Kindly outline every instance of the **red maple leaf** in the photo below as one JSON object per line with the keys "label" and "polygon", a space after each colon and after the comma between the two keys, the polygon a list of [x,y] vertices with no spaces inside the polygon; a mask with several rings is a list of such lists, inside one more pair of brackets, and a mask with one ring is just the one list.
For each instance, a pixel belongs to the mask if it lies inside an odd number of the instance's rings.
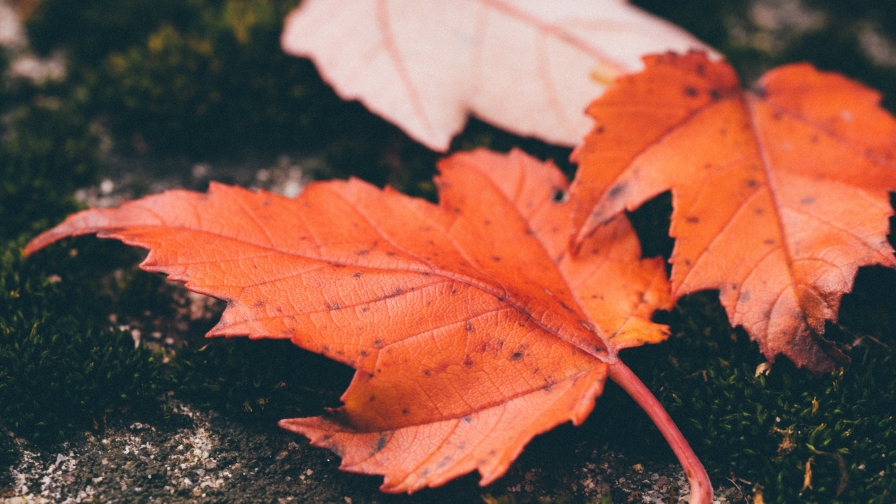
{"label": "red maple leaf", "polygon": [[583,423],[609,376],[631,394],[656,422],[683,463],[692,485],[692,502],[711,502],[712,491],[705,471],[658,402],[618,358],[618,349],[664,340],[668,329],[649,320],[654,309],[669,307],[668,285],[661,259],[642,260],[637,239],[624,215],[611,220],[584,239],[578,256],[567,254],[571,225],[569,204],[554,197],[567,189],[566,179],[552,164],[539,162],[517,151],[505,156],[481,150],[454,156],[440,163],[439,206],[356,180],[313,183],[294,199],[215,184],[205,194],[174,190],[123,204],[117,209],[84,210],[34,239],[25,250],[29,254],[65,236],[93,233],[151,250],[141,268],[166,273],[192,290],[227,300],[229,306],[209,335],[282,338],[358,369],[342,399],[344,405],[320,417],[282,420],[280,426],[307,435],[315,445],[330,448],[342,457],[342,469],[385,476],[382,490],[399,493],[437,485],[478,468],[484,485],[501,476],[532,437],[566,421]]}
{"label": "red maple leaf", "polygon": [[764,75],[754,91],[743,91],[731,67],[695,52],[682,56],[671,54],[646,57],[646,71],[622,78],[588,109],[597,124],[574,156],[581,163],[574,186],[576,240],[582,240],[606,220],[671,188],[674,208],[670,233],[677,240],[671,257],[673,298],[704,289],[718,289],[732,325],[742,325],[770,360],[780,353],[815,372],[829,371],[847,358],[823,336],[826,320],[835,320],[842,295],[851,290],[858,266],[877,264],[896,268],[893,250],[887,241],[891,211],[888,192],[896,190],[896,120],[879,107],[880,94],[837,74],[821,72],[806,64],[783,66]]}

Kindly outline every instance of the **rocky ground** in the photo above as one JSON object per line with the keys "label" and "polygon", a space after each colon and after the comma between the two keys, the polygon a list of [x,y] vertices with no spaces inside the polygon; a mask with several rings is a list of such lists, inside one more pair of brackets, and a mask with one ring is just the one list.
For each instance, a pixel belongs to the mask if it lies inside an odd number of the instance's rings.
{"label": "rocky ground", "polygon": [[[546,448],[539,442],[533,452],[514,465],[509,474],[487,489],[481,489],[472,475],[435,490],[424,490],[410,496],[381,494],[377,489],[379,478],[338,472],[338,458],[273,425],[251,425],[172,401],[171,405],[182,418],[182,426],[158,425],[151,420],[111,425],[102,434],[84,433],[53,450],[39,450],[21,443],[22,455],[0,493],[2,504],[103,502],[110,503],[143,502],[187,502],[204,503],[227,502],[387,503],[490,502],[489,495],[515,498],[519,502],[537,502],[537,497],[565,497],[572,501],[668,503],[687,502],[688,487],[682,471],[674,464],[660,464],[628,459],[626,455],[598,450],[586,442],[557,451],[582,462],[573,466],[562,461],[534,460]],[[720,485],[715,494],[719,503],[751,502],[749,485],[737,482]]]}

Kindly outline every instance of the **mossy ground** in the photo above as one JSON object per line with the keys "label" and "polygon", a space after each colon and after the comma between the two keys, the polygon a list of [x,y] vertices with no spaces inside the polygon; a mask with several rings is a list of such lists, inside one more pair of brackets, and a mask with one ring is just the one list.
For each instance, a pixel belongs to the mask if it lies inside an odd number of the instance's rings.
{"label": "mossy ground", "polygon": [[[266,0],[93,0],[78,2],[43,0],[30,16],[29,35],[35,49],[46,54],[65,47],[70,65],[65,81],[36,84],[8,75],[9,50],[0,57],[3,70],[0,146],[0,423],[18,436],[39,443],[56,443],[85,430],[101,431],[107,419],[138,414],[170,415],[159,395],[170,390],[183,400],[252,422],[313,413],[336,401],[349,376],[344,368],[278,342],[200,339],[210,320],[198,320],[185,327],[174,358],[133,343],[132,335],[110,323],[110,314],[121,320],[176,318],[176,288],[134,268],[139,254],[119,245],[90,239],[73,240],[25,260],[19,251],[28,238],[78,208],[74,190],[102,179],[114,155],[135,159],[178,158],[212,162],[241,157],[300,153],[324,158],[330,176],[356,176],[432,199],[436,156],[355,103],[343,103],[320,79],[309,62],[282,55],[277,42],[282,17],[297,2]],[[854,293],[845,297],[839,325],[830,325],[828,333],[854,360],[845,370],[816,378],[780,359],[767,375],[755,375],[763,359],[741,330],[731,329],[713,294],[689,295],[670,313],[657,316],[672,326],[674,336],[665,344],[627,351],[623,357],[664,403],[714,477],[762,493],[766,502],[891,502],[896,500],[896,337],[896,273],[867,267],[860,272]],[[879,88],[891,111],[896,103],[896,66],[881,39],[896,43],[896,15],[888,0],[779,2],[642,0],[634,2],[682,26],[723,52],[749,83],[771,66],[804,59]],[[537,440],[518,464],[532,463],[532,456],[549,457],[569,441],[619,448],[646,459],[671,461],[671,454],[648,420],[618,389],[610,386],[589,421],[579,429],[560,429]],[[483,145],[504,151],[515,145],[542,158],[552,158],[569,173],[568,151],[514,137],[474,120],[452,146],[453,151]],[[633,214],[648,255],[668,254],[669,197],[665,195]],[[0,442],[0,474],[19,456],[6,440]]]}

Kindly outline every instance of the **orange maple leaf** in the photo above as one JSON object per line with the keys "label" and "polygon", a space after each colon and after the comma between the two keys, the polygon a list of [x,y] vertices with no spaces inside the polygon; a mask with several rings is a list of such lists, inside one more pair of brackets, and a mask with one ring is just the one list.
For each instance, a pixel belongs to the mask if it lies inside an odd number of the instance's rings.
{"label": "orange maple leaf", "polygon": [[584,240],[599,224],[626,209],[632,209],[663,191],[672,189],[673,211],[670,234],[677,239],[672,256],[672,291],[674,299],[699,290],[716,289],[733,325],[742,325],[771,361],[778,353],[815,372],[827,371],[848,359],[823,336],[826,320],[835,320],[842,295],[851,290],[858,266],[877,264],[896,268],[896,260],[886,237],[892,212],[887,193],[896,189],[896,120],[879,107],[880,94],[837,74],[820,72],[807,64],[785,66],[767,73],[752,92],[742,90],[732,69],[725,63],[711,62],[702,54],[648,56],[644,73],[623,77],[587,110],[597,124],[574,155],[581,163],[572,191],[575,202],[576,241]]}
{"label": "orange maple leaf", "polygon": [[280,425],[340,454],[343,470],[384,475],[383,491],[402,492],[437,485],[478,468],[485,485],[502,475],[532,437],[566,421],[584,422],[609,375],[636,399],[664,432],[692,481],[692,502],[710,502],[712,493],[705,471],[659,404],[617,356],[618,349],[664,340],[668,329],[649,320],[653,310],[671,306],[662,259],[641,260],[638,240],[624,215],[611,220],[583,241],[581,253],[574,257],[567,253],[571,226],[569,204],[551,197],[568,186],[558,169],[517,152],[504,156],[482,150],[454,156],[440,163],[439,206],[356,180],[312,183],[295,199],[213,184],[207,194],[171,191],[124,204],[116,209],[94,209],[76,214],[28,244],[27,254],[66,236],[93,233],[151,250],[141,267],[186,282],[186,288],[227,300],[229,305],[209,335],[283,338],[358,369],[338,408],[321,417],[282,420]]}

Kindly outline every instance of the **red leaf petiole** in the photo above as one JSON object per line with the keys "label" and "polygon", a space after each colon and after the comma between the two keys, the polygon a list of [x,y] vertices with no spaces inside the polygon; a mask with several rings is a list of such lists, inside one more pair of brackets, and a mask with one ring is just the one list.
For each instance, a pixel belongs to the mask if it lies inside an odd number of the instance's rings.
{"label": "red leaf petiole", "polygon": [[619,359],[609,365],[609,377],[631,396],[652,420],[669,444],[684,469],[690,485],[690,492],[689,504],[711,504],[713,500],[713,492],[711,483],[705,469],[671,418],[653,394],[635,374]]}

